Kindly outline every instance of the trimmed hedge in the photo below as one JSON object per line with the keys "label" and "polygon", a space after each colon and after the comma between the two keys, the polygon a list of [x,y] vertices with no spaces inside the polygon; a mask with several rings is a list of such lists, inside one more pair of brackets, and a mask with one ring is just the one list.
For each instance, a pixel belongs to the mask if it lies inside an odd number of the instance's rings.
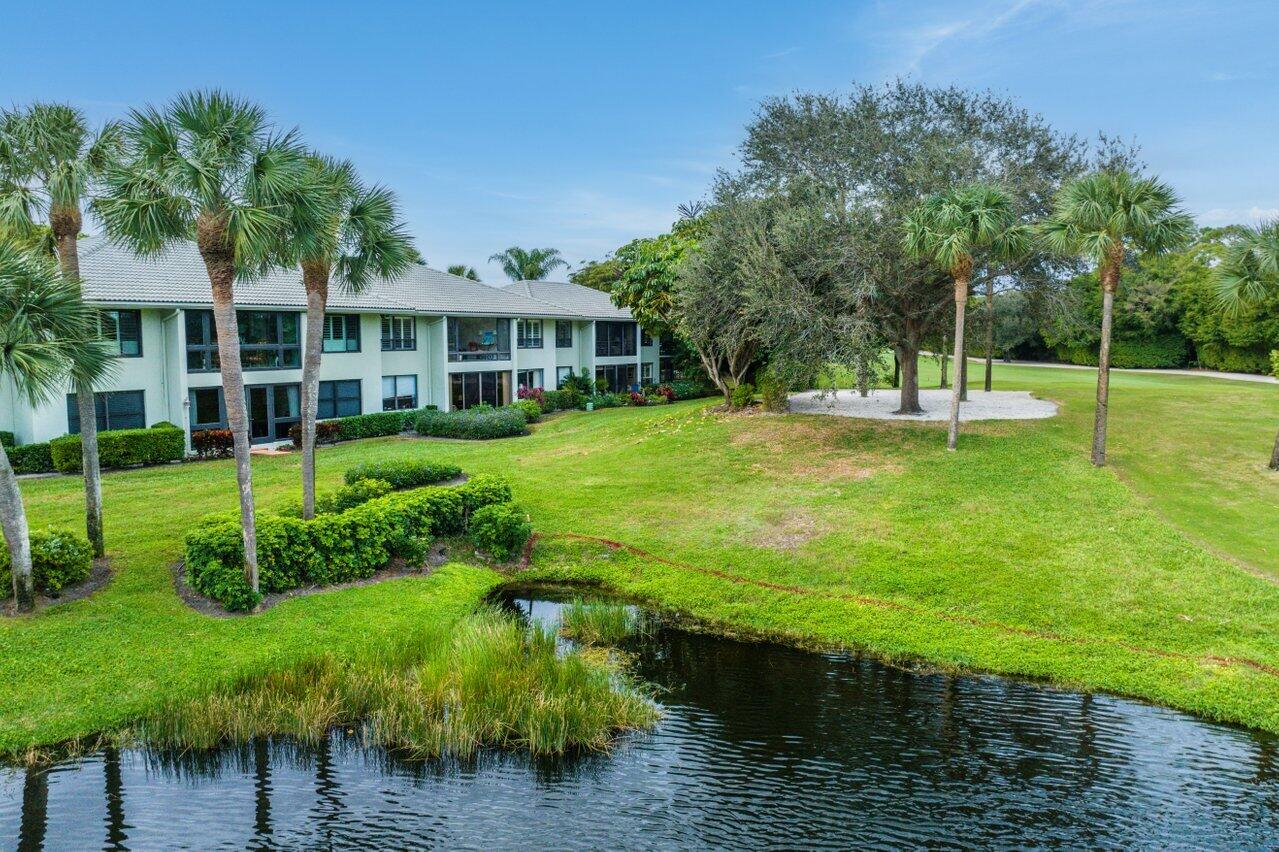
{"label": "trimmed hedge", "polygon": [[576,389],[567,387],[557,390],[544,392],[541,403],[544,414],[559,410],[570,410],[578,408],[583,403],[583,397]]}
{"label": "trimmed hedge", "polygon": [[529,425],[540,421],[543,411],[542,407],[537,400],[530,398],[518,400],[511,406],[517,408],[525,414],[526,421]]}
{"label": "trimmed hedge", "polygon": [[[181,459],[185,456],[185,437],[183,431],[169,424],[157,424],[149,429],[108,430],[98,433],[100,467],[113,468],[135,465],[153,465]],[[81,435],[67,435],[52,440],[49,445],[54,469],[66,473],[80,473],[82,469]]]}
{"label": "trimmed hedge", "polygon": [[1271,367],[1270,358],[1264,347],[1243,347],[1220,344],[1205,343],[1198,346],[1196,355],[1199,366],[1208,369],[1230,372],[1261,374],[1267,373]]}
{"label": "trimmed hedge", "polygon": [[[1111,366],[1117,368],[1173,368],[1185,365],[1187,358],[1186,339],[1179,334],[1165,334],[1146,339],[1127,339],[1117,338],[1112,341],[1111,356]],[[1089,346],[1061,346],[1056,349],[1057,357],[1064,362],[1097,367],[1099,358],[1096,344]]]}
{"label": "trimmed hedge", "polygon": [[387,495],[394,490],[388,482],[378,479],[363,479],[353,483],[341,486],[333,493],[320,495],[316,500],[315,508],[316,514],[333,514],[343,512],[374,499]]}
{"label": "trimmed hedge", "polygon": [[520,551],[532,534],[532,528],[525,513],[514,503],[504,502],[487,505],[477,510],[470,519],[468,529],[468,539],[479,549],[486,552],[497,561],[505,561]]}
{"label": "trimmed hedge", "polygon": [[0,430],[0,444],[7,449],[12,448],[16,446],[16,438],[14,432],[8,431]]}
{"label": "trimmed hedge", "polygon": [[48,473],[55,470],[53,463],[50,444],[46,442],[27,444],[10,449],[6,449],[11,464],[16,474]]}
{"label": "trimmed hedge", "polygon": [[428,436],[481,440],[508,437],[525,434],[528,419],[521,409],[510,406],[499,408],[481,405],[469,409],[446,412],[435,410],[424,411],[418,415],[415,425],[417,433]]}
{"label": "trimmed hedge", "polygon": [[[84,536],[65,530],[50,528],[42,530],[31,529],[30,533],[33,579],[36,592],[56,598],[63,588],[87,579],[92,567],[92,550],[89,542]],[[11,571],[11,558],[7,547],[0,548],[0,599],[12,598],[13,592],[13,583]]]}
{"label": "trimmed hedge", "polygon": [[455,465],[416,460],[393,460],[379,463],[363,463],[347,470],[344,476],[346,484],[353,484],[359,481],[373,479],[385,481],[395,490],[405,490],[433,484],[455,478],[461,474],[461,468]]}
{"label": "trimmed hedge", "polygon": [[[326,585],[368,578],[387,565],[394,556],[419,559],[431,537],[465,532],[468,515],[494,502],[507,502],[510,498],[509,485],[495,477],[478,476],[461,486],[424,488],[378,497],[341,513],[320,515],[310,521],[276,516],[261,516],[257,525],[260,592],[275,593],[307,585]],[[248,610],[257,605],[262,597],[251,590],[244,576],[243,538],[239,524],[219,515],[200,523],[187,534],[185,552],[187,579],[194,589],[221,602],[229,610]]]}

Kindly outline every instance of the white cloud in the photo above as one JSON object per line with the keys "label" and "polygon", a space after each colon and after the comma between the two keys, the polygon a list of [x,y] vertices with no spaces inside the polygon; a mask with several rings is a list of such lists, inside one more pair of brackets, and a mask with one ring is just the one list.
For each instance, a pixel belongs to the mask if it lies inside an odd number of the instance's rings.
{"label": "white cloud", "polygon": [[1194,217],[1200,225],[1213,227],[1234,224],[1253,224],[1265,221],[1279,220],[1279,207],[1263,207],[1255,205],[1247,209],[1235,208],[1215,208],[1199,212]]}

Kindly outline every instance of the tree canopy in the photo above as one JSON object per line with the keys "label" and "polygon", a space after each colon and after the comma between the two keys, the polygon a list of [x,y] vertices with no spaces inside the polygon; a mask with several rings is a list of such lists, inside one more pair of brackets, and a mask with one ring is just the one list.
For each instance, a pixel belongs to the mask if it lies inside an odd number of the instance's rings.
{"label": "tree canopy", "polygon": [[560,255],[559,250],[552,248],[542,248],[526,249],[515,246],[490,256],[489,260],[500,264],[505,274],[513,281],[545,279],[556,268],[568,266],[567,262]]}

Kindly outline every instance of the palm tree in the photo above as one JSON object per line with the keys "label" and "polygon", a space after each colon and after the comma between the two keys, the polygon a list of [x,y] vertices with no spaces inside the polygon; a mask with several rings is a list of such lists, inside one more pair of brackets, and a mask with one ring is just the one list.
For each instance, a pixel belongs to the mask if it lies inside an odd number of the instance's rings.
{"label": "palm tree", "polygon": [[[111,352],[105,341],[85,338],[96,325],[97,313],[83,303],[78,282],[60,275],[50,258],[25,250],[10,240],[0,240],[0,370],[33,405],[43,404],[65,387],[65,383],[72,370],[89,382],[102,379],[112,366]],[[34,588],[28,524],[17,480],[5,449],[0,445],[0,522],[10,554],[15,601],[18,611],[30,611],[34,606]]]}
{"label": "palm tree", "polygon": [[1103,303],[1092,455],[1093,465],[1104,466],[1106,447],[1111,334],[1113,319],[1113,301],[1121,279],[1127,252],[1159,253],[1181,245],[1189,239],[1193,231],[1193,220],[1180,209],[1178,197],[1172,188],[1153,177],[1143,178],[1126,171],[1106,171],[1102,170],[1080,177],[1066,184],[1056,196],[1053,213],[1041,224],[1041,234],[1048,248],[1058,254],[1080,256],[1097,267],[1103,294]]}
{"label": "palm tree", "polygon": [[[1225,256],[1214,272],[1219,302],[1228,313],[1237,314],[1244,304],[1258,302],[1279,291],[1279,221],[1247,229],[1242,237],[1229,246]],[[1279,437],[1277,435],[1269,464],[1270,469],[1279,471]]]}
{"label": "palm tree", "polygon": [[545,248],[526,250],[519,247],[510,247],[504,251],[490,256],[489,260],[499,263],[508,277],[513,281],[530,280],[542,280],[553,270],[558,267],[564,267],[568,265],[557,249]]}
{"label": "palm tree", "polygon": [[973,269],[973,252],[985,249],[997,258],[1015,258],[1029,252],[1031,229],[1019,222],[1010,197],[1000,189],[982,185],[967,185],[930,197],[908,215],[905,221],[905,246],[910,255],[932,261],[947,271],[954,280],[955,317],[953,362],[957,374],[952,384],[947,447],[950,451],[957,448],[960,402],[964,390],[963,367],[965,363],[965,311]]}
{"label": "palm tree", "polygon": [[[119,125],[110,122],[94,134],[80,111],[68,105],[35,103],[25,109],[0,114],[0,135],[6,140],[0,144],[0,223],[6,231],[38,240],[38,217],[45,213],[63,276],[79,285],[80,276],[77,243],[83,222],[82,206],[119,148]],[[93,384],[78,373],[72,373],[81,431],[86,511],[86,532],[95,556],[101,557],[105,551],[95,403]]]}
{"label": "palm tree", "polygon": [[481,281],[476,270],[472,267],[462,264],[454,264],[447,267],[447,271],[449,274],[475,281]]}
{"label": "palm tree", "polygon": [[224,402],[234,442],[244,544],[246,579],[255,591],[259,588],[249,439],[234,292],[236,280],[251,275],[281,253],[287,234],[287,214],[308,174],[307,153],[292,132],[274,136],[260,107],[216,90],[185,93],[161,110],[153,107],[132,111],[123,128],[124,154],[121,162],[108,170],[106,191],[93,205],[111,237],[141,255],[157,255],[173,244],[194,240],[210,280]]}
{"label": "palm tree", "polygon": [[296,204],[290,205],[290,238],[280,262],[300,264],[307,301],[307,312],[302,389],[302,452],[303,518],[314,517],[315,489],[315,441],[319,378],[323,341],[323,328],[331,278],[336,272],[338,285],[352,292],[364,291],[375,277],[388,278],[403,274],[419,257],[398,218],[395,195],[384,187],[363,185],[350,162],[311,155],[306,183],[300,185]]}

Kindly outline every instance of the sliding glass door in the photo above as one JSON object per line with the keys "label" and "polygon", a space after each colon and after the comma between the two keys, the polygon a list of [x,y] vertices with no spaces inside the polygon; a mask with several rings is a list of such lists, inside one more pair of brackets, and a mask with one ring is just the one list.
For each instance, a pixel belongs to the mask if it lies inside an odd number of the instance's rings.
{"label": "sliding glass door", "polygon": [[510,400],[510,373],[503,371],[485,371],[481,372],[454,373],[450,377],[450,405],[455,411],[483,404],[499,407],[508,404]]}

